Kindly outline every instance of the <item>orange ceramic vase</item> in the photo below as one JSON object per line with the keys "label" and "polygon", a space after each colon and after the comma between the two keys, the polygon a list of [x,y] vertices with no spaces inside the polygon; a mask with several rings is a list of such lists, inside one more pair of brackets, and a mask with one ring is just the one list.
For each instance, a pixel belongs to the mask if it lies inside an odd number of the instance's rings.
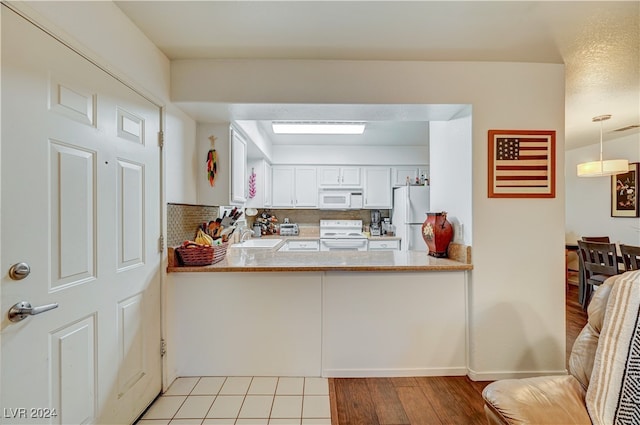
{"label": "orange ceramic vase", "polygon": [[427,212],[427,217],[422,226],[422,235],[428,247],[428,254],[435,257],[447,257],[448,246],[453,238],[453,228],[451,224],[447,219],[447,212],[441,212],[435,213]]}

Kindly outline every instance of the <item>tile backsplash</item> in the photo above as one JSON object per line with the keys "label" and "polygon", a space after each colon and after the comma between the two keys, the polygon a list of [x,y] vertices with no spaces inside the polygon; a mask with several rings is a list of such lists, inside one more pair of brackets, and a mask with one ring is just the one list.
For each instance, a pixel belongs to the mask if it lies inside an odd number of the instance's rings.
{"label": "tile backsplash", "polygon": [[198,227],[204,222],[208,222],[218,217],[218,207],[214,206],[179,204],[168,203],[167,206],[167,246],[177,246],[186,240],[193,240]]}
{"label": "tile backsplash", "polygon": [[[330,219],[334,220],[339,219],[362,220],[363,225],[368,225],[371,220],[371,210],[353,210],[339,211],[310,209],[265,209],[269,212],[277,217],[281,224],[284,218],[289,218],[290,223],[296,223],[300,225],[311,226],[319,226],[320,219]],[[380,210],[381,218],[389,217],[389,210]],[[261,208],[259,211],[263,211]]]}
{"label": "tile backsplash", "polygon": [[[168,203],[167,208],[167,246],[177,246],[186,240],[193,240],[198,226],[218,217],[218,206],[213,206]],[[296,223],[303,226],[319,226],[320,219],[339,219],[362,220],[363,225],[369,225],[371,218],[371,210],[354,210],[338,211],[311,209],[265,209],[271,214],[278,218],[278,222],[282,224],[283,218],[288,218],[291,223]],[[381,217],[389,217],[389,209],[381,211]],[[259,213],[266,210],[258,209]]]}

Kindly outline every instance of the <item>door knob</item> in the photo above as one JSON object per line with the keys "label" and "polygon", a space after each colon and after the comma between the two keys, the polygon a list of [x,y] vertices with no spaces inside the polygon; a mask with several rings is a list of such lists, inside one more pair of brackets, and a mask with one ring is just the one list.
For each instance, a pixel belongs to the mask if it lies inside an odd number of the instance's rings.
{"label": "door knob", "polygon": [[30,303],[25,301],[23,301],[13,305],[9,311],[8,317],[11,322],[18,322],[24,320],[27,316],[39,314],[56,308],[59,306],[58,303],[55,303],[44,305],[37,307],[32,307]]}

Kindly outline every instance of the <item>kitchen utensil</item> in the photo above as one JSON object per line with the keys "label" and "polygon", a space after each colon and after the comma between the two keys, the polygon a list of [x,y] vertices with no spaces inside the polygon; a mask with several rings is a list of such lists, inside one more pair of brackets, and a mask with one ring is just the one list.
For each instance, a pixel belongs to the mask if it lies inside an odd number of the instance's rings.
{"label": "kitchen utensil", "polygon": [[221,237],[228,236],[233,233],[234,229],[235,231],[236,226],[231,226],[223,229],[220,234]]}

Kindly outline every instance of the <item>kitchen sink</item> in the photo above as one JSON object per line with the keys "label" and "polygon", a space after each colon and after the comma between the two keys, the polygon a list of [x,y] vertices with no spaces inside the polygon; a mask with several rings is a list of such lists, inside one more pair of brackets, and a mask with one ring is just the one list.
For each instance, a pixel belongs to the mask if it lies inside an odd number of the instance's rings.
{"label": "kitchen sink", "polygon": [[230,248],[235,248],[233,247],[242,248],[273,248],[277,246],[283,239],[249,239],[249,240],[239,243],[231,245]]}

